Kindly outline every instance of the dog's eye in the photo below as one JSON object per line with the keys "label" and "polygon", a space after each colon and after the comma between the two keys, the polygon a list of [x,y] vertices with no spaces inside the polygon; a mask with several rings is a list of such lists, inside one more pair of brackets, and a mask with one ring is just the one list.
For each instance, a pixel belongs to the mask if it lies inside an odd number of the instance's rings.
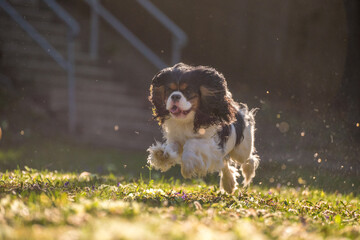
{"label": "dog's eye", "polygon": [[190,93],[190,89],[188,88],[184,89],[182,92],[185,94],[189,94]]}
{"label": "dog's eye", "polygon": [[170,87],[169,86],[165,86],[165,91],[167,92],[171,92],[172,91]]}

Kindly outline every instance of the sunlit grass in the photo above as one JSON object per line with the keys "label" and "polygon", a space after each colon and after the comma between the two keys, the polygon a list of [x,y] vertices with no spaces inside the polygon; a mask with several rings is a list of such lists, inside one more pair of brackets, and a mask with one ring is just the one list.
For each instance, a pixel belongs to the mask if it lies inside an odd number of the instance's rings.
{"label": "sunlit grass", "polygon": [[[111,174],[121,176],[125,176],[130,179],[149,178],[149,172],[146,166],[146,149],[139,151],[129,151],[125,152],[112,148],[89,146],[59,139],[47,139],[43,137],[33,137],[28,139],[24,139],[20,144],[14,144],[7,146],[2,146],[0,150],[0,170],[23,168],[26,166],[41,170],[55,170],[67,172],[81,172],[86,171],[98,174]],[[311,187],[321,189],[326,192],[335,192],[360,194],[360,183],[359,176],[354,173],[354,171],[349,171],[344,168],[333,171],[316,162],[313,166],[303,166],[296,162],[279,162],[273,161],[263,158],[257,171],[254,180],[254,184],[268,188],[280,187],[284,186],[296,188],[301,187]],[[167,179],[172,178],[179,179],[184,182],[178,166],[163,174],[157,171],[151,171],[152,179],[157,180],[163,178]],[[219,178],[218,174],[213,174],[208,176],[204,179],[206,183],[215,185],[219,183]]]}
{"label": "sunlit grass", "polygon": [[298,239],[317,239],[337,237],[360,238],[360,199],[352,194],[326,193],[320,189],[283,187],[271,188],[257,186],[239,190],[232,195],[221,193],[216,185],[209,185],[200,180],[184,183],[178,180],[160,180],[140,179],[135,181],[112,175],[99,175],[88,173],[81,174],[50,171],[39,171],[27,168],[0,174],[0,238],[31,239],[143,239],[234,239],[243,238],[258,239],[269,238]]}
{"label": "sunlit grass", "polygon": [[122,152],[107,148],[96,148],[60,140],[36,139],[32,138],[17,145],[4,146],[0,151],[0,239],[155,239],[267,239],[307,239],[340,238],[360,239],[360,218],[359,181],[357,176],[349,174],[343,169],[339,172],[333,172],[324,168],[319,163],[314,167],[300,167],[295,164],[271,162],[262,160],[253,184],[249,189],[240,189],[232,195],[221,193],[218,188],[219,174],[212,174],[203,179],[189,181],[182,178],[178,166],[165,174],[146,168],[146,152]]}

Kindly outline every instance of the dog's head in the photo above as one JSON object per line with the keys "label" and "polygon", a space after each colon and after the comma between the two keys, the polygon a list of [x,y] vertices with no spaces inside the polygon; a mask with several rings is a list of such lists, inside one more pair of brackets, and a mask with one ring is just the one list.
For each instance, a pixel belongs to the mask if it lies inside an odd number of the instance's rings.
{"label": "dog's head", "polygon": [[150,95],[149,99],[153,105],[153,116],[162,124],[166,120],[171,118],[177,121],[193,121],[194,125],[194,131],[196,131],[201,127],[205,128],[214,124],[229,123],[234,120],[236,111],[236,105],[232,98],[231,94],[228,90],[226,81],[223,75],[212,68],[204,66],[197,66],[195,67],[180,63],[173,66],[162,70],[154,76],[150,89]]}

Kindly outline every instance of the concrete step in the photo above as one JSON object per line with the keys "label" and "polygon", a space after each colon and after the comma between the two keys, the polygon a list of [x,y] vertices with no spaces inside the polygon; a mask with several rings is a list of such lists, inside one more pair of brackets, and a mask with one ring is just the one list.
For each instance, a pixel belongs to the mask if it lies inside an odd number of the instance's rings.
{"label": "concrete step", "polygon": [[[34,19],[30,21],[29,19],[29,23],[37,30],[42,34],[46,36],[66,36],[66,35],[68,31],[68,27],[64,24],[60,22],[51,22]],[[16,22],[9,17],[8,18],[4,17],[0,17],[0,28],[4,31],[6,32],[14,28],[17,28],[22,29]],[[1,12],[2,14],[6,14],[7,13]]]}
{"label": "concrete step", "polygon": [[[0,34],[0,38],[2,43],[5,44],[15,44],[28,48],[30,48],[35,45],[39,46],[24,30],[18,27],[13,27],[15,28],[10,29],[7,31],[1,31]],[[68,46],[68,42],[66,38],[66,35],[62,36],[55,36],[50,34],[48,35],[42,35],[53,47],[59,51],[66,52],[67,46]],[[75,48],[76,46],[76,40],[75,42]]]}
{"label": "concrete step", "polygon": [[157,130],[151,127],[150,126],[150,121],[143,120],[131,121],[125,118],[106,118],[100,115],[97,115],[97,116],[90,119],[84,119],[78,118],[78,122],[83,128],[88,130],[89,129],[96,130],[97,132],[101,131],[114,132],[118,131],[121,132],[127,131],[125,132],[132,132],[153,133]]}
{"label": "concrete step", "polygon": [[[120,81],[115,82],[113,81],[101,79],[101,80],[96,79],[92,78],[84,78],[80,77],[76,79],[76,91],[90,91],[93,93],[101,92],[105,92],[110,95],[125,95],[128,91],[128,86]],[[62,88],[67,89],[68,83],[67,76],[55,76],[49,75],[43,74],[45,75],[35,75],[33,79],[34,79],[35,85],[39,87],[43,86],[47,88]]]}
{"label": "concrete step", "polygon": [[28,6],[20,5],[18,6],[14,6],[14,7],[18,12],[19,14],[23,16],[25,20],[30,21],[35,20],[42,21],[46,21],[48,22],[54,20],[52,19],[56,19],[56,14],[49,9],[39,9],[38,7],[34,6]]}
{"label": "concrete step", "polygon": [[[77,125],[79,129],[86,129],[87,132],[90,128],[94,132],[111,131],[134,132],[151,133],[155,133],[159,131],[157,126],[153,124],[151,119],[130,119],[123,113],[123,117],[117,116],[104,116],[100,114],[95,114],[91,117],[85,118],[81,113],[77,112],[76,119],[77,117]],[[67,120],[67,108],[61,112],[57,111],[56,114],[61,114],[62,116],[66,116],[66,119],[63,120]],[[85,133],[85,130],[80,131]]]}
{"label": "concrete step", "polygon": [[39,5],[40,0],[8,0],[8,1],[11,5],[20,6],[36,7],[40,6]]}
{"label": "concrete step", "polygon": [[[66,71],[59,66],[54,60],[44,61],[36,60],[34,59],[27,62],[21,61],[15,62],[11,62],[3,61],[2,65],[10,70],[10,71],[15,72],[19,69],[22,71],[26,71],[26,74],[40,74],[38,73],[47,74],[58,75],[62,74],[66,74]],[[101,79],[103,78],[108,79],[112,79],[112,73],[111,69],[101,68],[103,67],[92,66],[77,64],[75,67],[75,73],[76,77],[84,77],[97,78]]]}
{"label": "concrete step", "polygon": [[[135,121],[138,119],[148,120],[151,119],[151,110],[140,106],[136,106],[130,107],[125,104],[117,105],[118,106],[110,105],[106,105],[102,103],[92,103],[85,101],[82,99],[77,99],[76,103],[77,111],[79,118],[84,119],[91,119],[99,115],[100,115],[106,118],[112,119],[125,118],[130,121]],[[60,98],[51,92],[49,92],[49,106],[51,110],[56,112],[59,111],[66,111],[68,106],[67,98]]]}
{"label": "concrete step", "polygon": [[[97,61],[92,61],[84,49],[85,42],[82,46],[80,40],[76,38],[75,51],[76,95],[78,128],[81,133],[80,138],[86,142],[114,146],[125,149],[144,149],[153,143],[153,136],[158,136],[160,132],[157,125],[151,118],[151,108],[144,89],[130,87],[132,79],[142,79],[149,77],[141,71],[137,71],[138,63],[142,64],[142,55],[137,58],[133,57],[135,51],[121,36],[118,45],[123,48],[121,66],[115,70],[105,66],[101,67]],[[66,71],[59,66],[32,38],[5,13],[0,8],[0,50],[2,59],[1,68],[6,68],[14,79],[19,80],[19,84],[33,97],[44,101],[44,108],[50,108],[58,120],[67,121],[68,109],[68,80]],[[10,2],[26,20],[46,38],[66,59],[67,53],[67,26],[50,10],[39,0],[5,0]],[[113,71],[118,73],[120,81],[114,81]],[[127,81],[121,82],[125,75]],[[119,65],[114,62],[113,66]]]}
{"label": "concrete step", "polygon": [[[117,123],[118,129],[116,132],[113,123],[108,126],[97,126],[96,122],[89,122],[89,124],[81,128],[82,133],[81,136],[82,139],[90,143],[95,143],[99,144],[99,140],[103,144],[116,146],[119,148],[130,149],[145,149],[152,144],[154,140],[153,135],[159,135],[154,132],[159,130],[152,126],[147,126],[147,124],[143,124],[140,126],[128,126],[127,124]],[[147,130],[149,129],[153,130],[150,132]]]}
{"label": "concrete step", "polygon": [[[146,99],[136,98],[122,94],[118,94],[114,93],[110,94],[105,91],[96,91],[80,90],[78,87],[76,90],[76,97],[77,107],[80,112],[86,115],[91,116],[93,112],[100,113],[104,115],[112,116],[117,114],[116,112],[120,109],[124,112],[130,116],[143,117],[146,111],[138,111],[138,109],[142,109],[147,107]],[[64,88],[52,88],[54,89],[49,89],[51,97],[50,101],[52,104],[52,110],[59,110],[67,105],[66,101],[68,97],[68,90]],[[36,87],[40,90],[42,88]],[[123,117],[121,114],[118,116]],[[45,89],[44,92],[48,92]]]}
{"label": "concrete step", "polygon": [[[48,53],[37,44],[34,41],[31,45],[29,44],[24,45],[20,43],[14,42],[5,42],[2,47],[3,59],[7,59],[14,58],[25,60],[26,59],[47,60],[47,61],[51,58]],[[82,64],[98,66],[99,64],[97,60],[92,60],[88,54],[78,50],[75,50],[75,64]],[[63,56],[67,56],[67,49],[57,49]]]}
{"label": "concrete step", "polygon": [[[40,92],[47,92],[53,89],[67,89],[68,85],[68,77],[66,72],[50,73],[45,73],[37,72],[22,70],[23,71],[12,72],[11,74],[12,78],[24,84],[30,85],[34,88],[38,88]],[[76,90],[89,91],[105,91],[109,94],[125,94],[129,93],[128,86],[119,82],[113,82],[111,78],[103,78],[99,79],[98,77],[86,77],[76,76],[75,78]]]}
{"label": "concrete step", "polygon": [[99,103],[98,104],[85,102],[78,102],[77,107],[79,116],[85,119],[88,119],[96,117],[99,115],[103,116],[105,118],[125,118],[129,121],[136,121],[140,119],[146,121],[151,119],[151,110],[146,108],[142,106],[128,106],[124,104],[116,106],[112,105],[107,105]]}

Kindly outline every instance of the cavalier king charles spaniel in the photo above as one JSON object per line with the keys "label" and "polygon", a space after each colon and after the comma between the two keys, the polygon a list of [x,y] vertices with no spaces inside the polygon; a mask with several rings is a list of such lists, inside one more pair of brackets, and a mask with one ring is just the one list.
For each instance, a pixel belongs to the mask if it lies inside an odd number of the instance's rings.
{"label": "cavalier king charles spaniel", "polygon": [[237,179],[239,175],[237,165],[241,166],[241,171],[244,178],[243,185],[247,186],[255,175],[255,171],[259,164],[259,158],[254,147],[254,137],[255,123],[254,116],[256,109],[249,110],[245,104],[237,103],[232,99],[232,95],[228,90],[226,81],[223,75],[214,69],[206,66],[191,66],[181,63],[166,68],[157,73],[152,80],[149,99],[153,105],[153,115],[162,127],[165,143],[157,142],[148,148],[148,162],[151,166],[164,172],[177,164],[181,164],[181,173],[184,178],[201,177],[213,172],[220,172],[220,188],[231,194],[237,187]]}

